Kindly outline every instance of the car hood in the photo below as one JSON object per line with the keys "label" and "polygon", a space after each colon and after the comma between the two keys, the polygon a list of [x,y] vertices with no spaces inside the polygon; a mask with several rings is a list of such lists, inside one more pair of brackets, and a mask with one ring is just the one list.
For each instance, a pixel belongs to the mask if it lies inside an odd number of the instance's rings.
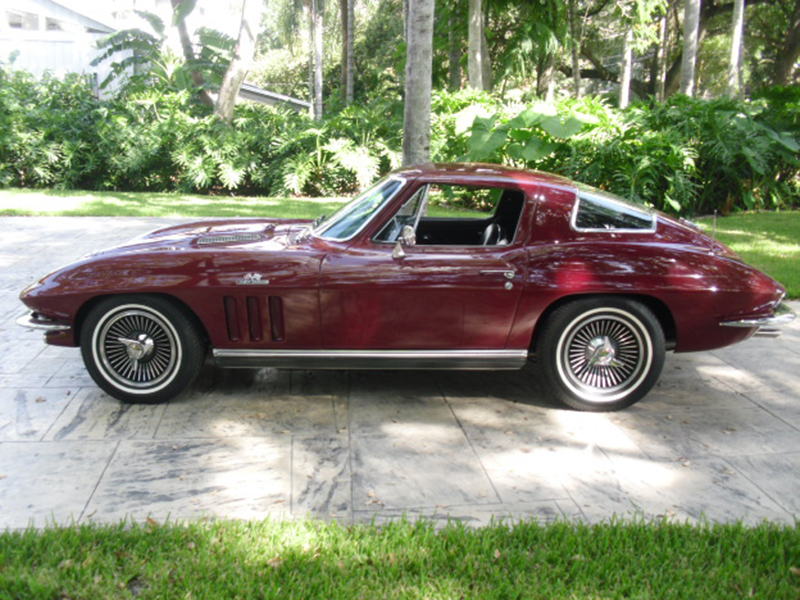
{"label": "car hood", "polygon": [[185,250],[209,250],[257,245],[269,250],[279,250],[295,244],[302,233],[313,223],[309,220],[251,219],[231,219],[229,220],[214,220],[194,222],[160,229],[150,232],[121,245],[94,253],[90,256],[94,258],[102,255]]}

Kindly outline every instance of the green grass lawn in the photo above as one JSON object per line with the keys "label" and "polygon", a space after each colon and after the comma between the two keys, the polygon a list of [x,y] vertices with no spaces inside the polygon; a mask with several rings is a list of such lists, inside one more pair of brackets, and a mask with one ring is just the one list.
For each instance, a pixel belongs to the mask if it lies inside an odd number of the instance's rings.
{"label": "green grass lawn", "polygon": [[347,199],[343,198],[310,199],[306,198],[264,198],[157,193],[64,191],[46,190],[14,190],[0,190],[0,216],[141,216],[164,217],[176,216],[195,217],[238,217],[315,218],[321,215],[334,213]]}
{"label": "green grass lawn", "polygon": [[456,599],[465,598],[536,598],[549,599],[646,598],[658,599],[731,598],[792,599],[800,597],[800,528],[796,526],[687,525],[662,522],[587,525],[562,522],[544,525],[528,522],[475,529],[453,523],[438,531],[428,523],[397,522],[380,526],[348,526],[309,520],[297,522],[233,522],[99,526],[79,526],[0,533],[0,598],[17,599],[196,598],[307,598],[333,600],[404,598]]}
{"label": "green grass lawn", "polygon": [[[800,299],[800,211],[783,212],[744,213],[717,219],[716,237],[735,251],[747,262],[772,276],[786,286],[788,298]],[[713,218],[700,219],[700,225],[710,234],[713,229]]]}

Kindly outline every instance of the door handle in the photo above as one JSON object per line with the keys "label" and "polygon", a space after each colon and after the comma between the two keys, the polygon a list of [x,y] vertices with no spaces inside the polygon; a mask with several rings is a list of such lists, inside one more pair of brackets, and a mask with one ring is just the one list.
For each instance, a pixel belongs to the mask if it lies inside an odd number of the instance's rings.
{"label": "door handle", "polygon": [[486,270],[480,271],[480,275],[497,275],[497,274],[501,275],[507,279],[512,280],[516,274],[515,270],[511,269],[499,269],[495,270]]}

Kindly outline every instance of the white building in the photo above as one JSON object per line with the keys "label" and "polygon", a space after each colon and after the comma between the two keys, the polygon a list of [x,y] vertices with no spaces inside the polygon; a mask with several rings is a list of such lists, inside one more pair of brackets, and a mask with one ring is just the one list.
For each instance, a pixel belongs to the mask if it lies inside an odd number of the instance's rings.
{"label": "white building", "polygon": [[[135,11],[143,11],[155,14],[167,24],[171,23],[172,9],[170,0],[108,0],[104,3],[93,0],[0,0],[0,66],[30,72],[38,78],[47,72],[61,78],[68,73],[83,73],[91,76],[99,93],[99,86],[111,72],[111,62],[123,60],[125,53],[92,67],[91,62],[101,53],[96,47],[97,41],[120,29],[139,28],[152,31],[145,20],[135,15]],[[241,0],[201,0],[186,20],[190,33],[205,24],[234,37],[238,34]],[[248,84],[240,94],[241,98],[261,103],[286,105],[297,111],[309,111],[310,103],[264,90]],[[177,29],[168,27],[168,43],[177,56],[182,52]],[[116,89],[117,82],[112,82],[109,92]],[[99,12],[99,5],[106,9],[106,13]]]}
{"label": "white building", "polygon": [[90,63],[98,54],[95,44],[97,40],[117,30],[107,23],[110,19],[88,15],[84,10],[78,11],[52,0],[1,0],[0,5],[0,63],[13,69],[25,70],[40,78],[46,71],[60,77],[68,73],[82,73],[91,75],[97,83],[102,82],[111,70],[108,62],[92,67]]}

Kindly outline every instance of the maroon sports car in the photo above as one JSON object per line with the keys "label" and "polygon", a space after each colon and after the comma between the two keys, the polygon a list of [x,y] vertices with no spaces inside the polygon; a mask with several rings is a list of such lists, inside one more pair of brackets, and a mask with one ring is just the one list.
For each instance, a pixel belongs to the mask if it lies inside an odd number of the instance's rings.
{"label": "maroon sports car", "polygon": [[261,219],[205,221],[158,230],[116,248],[92,254],[39,280],[21,293],[21,300],[32,310],[19,323],[44,330],[48,344],[81,347],[86,367],[102,390],[126,402],[160,402],[176,396],[196,378],[209,351],[220,366],[328,369],[519,369],[533,358],[552,395],[573,408],[596,411],[621,409],[643,398],[658,380],[667,350],[686,352],[720,348],[758,334],[775,334],[773,327],[795,316],[781,304],[785,288],[692,225],[557,176],[490,165],[423,165],[394,172],[323,221]]}

